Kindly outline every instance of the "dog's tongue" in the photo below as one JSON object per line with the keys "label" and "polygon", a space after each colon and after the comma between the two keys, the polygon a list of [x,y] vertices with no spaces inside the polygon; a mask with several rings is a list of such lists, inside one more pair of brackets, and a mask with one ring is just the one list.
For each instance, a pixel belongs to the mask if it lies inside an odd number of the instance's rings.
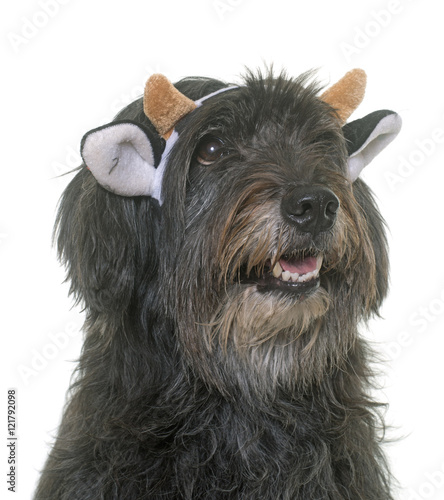
{"label": "dog's tongue", "polygon": [[303,259],[292,259],[290,260],[280,259],[279,262],[283,270],[284,271],[288,271],[293,274],[297,273],[300,275],[306,274],[315,270],[317,266],[317,261],[316,257],[307,257]]}

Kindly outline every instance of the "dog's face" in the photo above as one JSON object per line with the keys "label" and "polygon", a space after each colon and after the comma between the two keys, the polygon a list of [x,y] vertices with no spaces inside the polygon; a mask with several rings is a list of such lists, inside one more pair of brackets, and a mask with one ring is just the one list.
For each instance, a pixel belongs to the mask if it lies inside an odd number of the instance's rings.
{"label": "dog's face", "polygon": [[[311,383],[340,363],[355,341],[357,322],[377,311],[387,289],[388,263],[383,223],[368,189],[362,181],[350,175],[350,149],[345,128],[330,105],[319,98],[317,88],[304,77],[295,80],[250,75],[243,86],[216,95],[180,120],[175,129],[177,137],[163,166],[161,207],[154,199],[146,203],[139,198],[123,198],[97,187],[102,198],[119,200],[110,212],[120,227],[130,224],[135,227],[132,238],[147,239],[142,233],[154,231],[149,245],[152,255],[133,272],[142,271],[152,262],[148,280],[155,289],[168,321],[174,324],[175,334],[193,369],[223,391],[229,385],[267,378],[267,390],[282,384]],[[128,221],[130,205],[138,213]],[[148,218],[152,227],[141,227],[141,221]],[[122,241],[122,250],[135,242]],[[151,140],[154,159],[157,145]],[[109,174],[120,162],[114,162]],[[347,315],[339,314],[346,307]]]}
{"label": "dog's face", "polygon": [[[206,298],[204,304],[215,302],[204,321],[214,321],[221,311],[221,304],[225,302],[236,311],[231,320],[246,323],[239,331],[243,342],[257,341],[272,330],[293,325],[296,317],[307,322],[325,312],[328,305],[328,287],[324,277],[329,267],[348,266],[346,253],[351,254],[344,232],[345,225],[362,225],[356,207],[349,207],[352,190],[346,172],[347,168],[345,142],[339,122],[324,103],[317,98],[314,89],[305,89],[300,82],[251,80],[249,85],[231,92],[229,101],[223,94],[195,112],[187,119],[186,132],[182,133],[165,178],[166,200],[173,200],[184,151],[194,151],[185,169],[186,181],[182,207],[183,215],[172,220],[184,220],[182,241],[175,274],[178,278],[178,286],[189,286],[183,297],[193,297],[194,317],[200,317],[203,307],[197,297],[206,289],[212,294],[213,300]],[[228,341],[232,325],[226,325],[224,342]],[[246,309],[244,319],[240,318],[240,309]]]}
{"label": "dog's face", "polygon": [[[347,302],[352,325],[377,308],[386,291],[387,259],[383,236],[379,242],[372,241],[372,233],[383,235],[381,220],[363,182],[353,185],[347,174],[347,149],[341,125],[329,106],[318,98],[316,89],[297,81],[251,79],[246,86],[214,99],[188,117],[165,176],[165,208],[168,247],[181,234],[177,252],[164,268],[165,274],[173,275],[174,304],[186,348],[199,352],[199,366],[203,352],[226,351],[233,351],[249,359],[248,364],[264,369],[264,360],[274,360],[278,351],[294,358],[296,349],[308,355],[309,346],[330,344],[332,354],[337,351],[337,334],[332,338],[316,338],[329,335],[322,326],[341,304]],[[345,331],[343,345],[340,350],[349,348],[353,336],[351,331]],[[377,270],[383,276],[378,285],[376,278]],[[355,191],[360,192],[361,204],[356,200]],[[187,150],[193,153],[184,164]],[[366,214],[373,214],[373,220],[367,220]],[[288,366],[288,360],[279,364]]]}

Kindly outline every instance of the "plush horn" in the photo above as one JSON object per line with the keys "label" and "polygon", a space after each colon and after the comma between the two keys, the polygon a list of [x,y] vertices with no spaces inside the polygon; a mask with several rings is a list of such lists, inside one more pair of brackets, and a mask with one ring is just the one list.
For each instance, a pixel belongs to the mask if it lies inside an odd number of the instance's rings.
{"label": "plush horn", "polygon": [[324,92],[319,98],[331,105],[336,111],[343,124],[349,117],[362,101],[364,96],[367,77],[365,72],[361,69],[353,69],[347,73],[335,84]]}
{"label": "plush horn", "polygon": [[150,77],[146,83],[145,87],[143,104],[145,114],[153,124],[160,135],[166,139],[170,136],[177,122],[183,117],[195,109],[196,105],[193,101],[177,90],[169,80],[164,76],[160,74],[155,74]]}

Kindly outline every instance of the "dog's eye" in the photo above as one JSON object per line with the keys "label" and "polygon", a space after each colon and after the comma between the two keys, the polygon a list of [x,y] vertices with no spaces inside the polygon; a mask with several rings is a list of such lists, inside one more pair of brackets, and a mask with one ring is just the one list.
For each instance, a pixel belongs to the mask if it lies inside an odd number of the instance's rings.
{"label": "dog's eye", "polygon": [[196,158],[198,162],[202,165],[209,165],[211,164],[223,156],[227,151],[222,140],[217,137],[210,135],[203,138],[199,143],[196,149]]}

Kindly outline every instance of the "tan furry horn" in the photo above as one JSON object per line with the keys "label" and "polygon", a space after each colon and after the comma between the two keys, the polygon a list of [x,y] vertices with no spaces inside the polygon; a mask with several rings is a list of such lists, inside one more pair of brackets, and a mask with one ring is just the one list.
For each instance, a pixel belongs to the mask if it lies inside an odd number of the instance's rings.
{"label": "tan furry horn", "polygon": [[336,111],[341,121],[345,123],[349,117],[362,101],[365,93],[366,82],[367,80],[366,73],[361,69],[353,69],[345,74],[339,81],[325,91],[319,98],[331,105]]}
{"label": "tan furry horn", "polygon": [[169,80],[164,76],[160,74],[153,74],[146,83],[143,102],[144,112],[153,124],[160,135],[166,139],[170,136],[177,122],[184,116],[195,109],[196,105],[193,101],[177,90]]}

